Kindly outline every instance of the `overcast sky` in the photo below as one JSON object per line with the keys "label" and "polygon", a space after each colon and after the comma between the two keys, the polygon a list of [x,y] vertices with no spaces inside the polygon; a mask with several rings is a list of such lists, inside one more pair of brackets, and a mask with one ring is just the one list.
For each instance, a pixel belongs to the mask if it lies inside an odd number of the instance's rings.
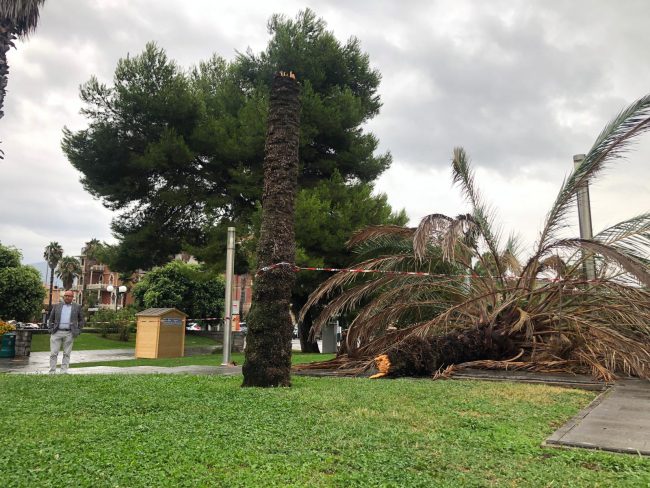
{"label": "overcast sky", "polygon": [[[381,151],[390,150],[395,163],[377,182],[376,189],[386,193],[394,209],[405,208],[413,225],[429,213],[459,214],[468,210],[456,189],[452,188],[449,168],[453,147],[462,145],[470,156],[485,198],[497,209],[505,233],[516,232],[532,244],[564,177],[571,171],[573,154],[586,152],[606,122],[629,103],[650,92],[650,2],[645,0],[607,1],[438,1],[348,0],[330,1],[90,0],[50,0],[45,3],[36,33],[9,52],[10,75],[0,132],[5,159],[0,165],[0,243],[21,249],[26,263],[42,260],[43,248],[52,240],[61,243],[66,254],[78,254],[84,242],[94,237],[111,243],[111,213],[84,191],[77,174],[59,149],[64,124],[77,131],[87,124],[79,114],[78,86],[94,75],[110,84],[118,58],[141,53],[147,41],[154,41],[182,66],[189,68],[216,53],[228,60],[250,47],[255,53],[265,48],[269,38],[265,23],[274,12],[293,17],[307,6],[314,10],[342,42],[355,35],[381,75],[382,112],[367,127],[379,137]],[[645,136],[625,161],[615,165],[590,188],[595,232],[622,219],[650,210],[650,136]]]}

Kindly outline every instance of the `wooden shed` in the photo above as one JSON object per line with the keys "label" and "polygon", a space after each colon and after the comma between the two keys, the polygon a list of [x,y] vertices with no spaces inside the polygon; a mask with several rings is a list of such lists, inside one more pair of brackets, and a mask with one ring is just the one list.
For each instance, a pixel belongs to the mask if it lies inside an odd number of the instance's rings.
{"label": "wooden shed", "polygon": [[183,357],[184,351],[185,326],[187,315],[174,308],[151,308],[135,314],[137,318],[136,347],[135,352],[135,358],[160,358]]}

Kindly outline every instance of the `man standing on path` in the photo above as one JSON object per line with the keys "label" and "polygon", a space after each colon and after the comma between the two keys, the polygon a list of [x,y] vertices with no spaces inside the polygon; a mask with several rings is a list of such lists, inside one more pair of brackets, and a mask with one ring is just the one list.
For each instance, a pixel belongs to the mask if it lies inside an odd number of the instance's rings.
{"label": "man standing on path", "polygon": [[72,302],[73,298],[73,292],[67,289],[64,293],[64,302],[54,305],[48,319],[48,326],[50,333],[50,366],[49,373],[53,375],[56,371],[56,366],[60,349],[63,345],[63,355],[61,369],[62,374],[67,373],[69,365],[74,339],[80,334],[85,322],[82,309],[80,305]]}

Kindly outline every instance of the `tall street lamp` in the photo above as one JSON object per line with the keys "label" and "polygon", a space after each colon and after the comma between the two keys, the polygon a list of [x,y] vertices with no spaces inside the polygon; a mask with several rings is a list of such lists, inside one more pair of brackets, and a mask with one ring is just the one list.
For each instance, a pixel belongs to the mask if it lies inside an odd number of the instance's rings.
{"label": "tall street lamp", "polygon": [[118,306],[119,300],[121,294],[125,294],[127,290],[127,287],[123,285],[118,288],[117,288],[112,285],[108,285],[106,289],[111,295],[115,290],[116,294],[115,308],[116,312],[118,310]]}

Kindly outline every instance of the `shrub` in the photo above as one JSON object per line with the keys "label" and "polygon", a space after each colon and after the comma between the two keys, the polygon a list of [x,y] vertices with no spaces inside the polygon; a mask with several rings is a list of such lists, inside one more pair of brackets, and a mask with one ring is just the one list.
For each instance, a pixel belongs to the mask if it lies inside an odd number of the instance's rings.
{"label": "shrub", "polygon": [[1,321],[0,322],[0,336],[8,332],[14,331],[15,327],[11,324]]}
{"label": "shrub", "polygon": [[110,309],[101,309],[91,316],[87,325],[95,327],[100,330],[100,335],[107,338],[110,333],[117,334],[118,340],[128,342],[131,333],[135,323],[135,309],[128,307],[117,311]]}

